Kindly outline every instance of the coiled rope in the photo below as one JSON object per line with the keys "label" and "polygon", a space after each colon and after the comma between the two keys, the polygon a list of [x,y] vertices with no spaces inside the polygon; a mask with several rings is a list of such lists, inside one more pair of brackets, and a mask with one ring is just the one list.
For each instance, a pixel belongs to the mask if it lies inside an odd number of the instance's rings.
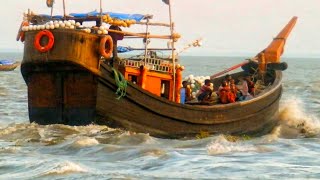
{"label": "coiled rope", "polygon": [[127,85],[127,81],[126,80],[122,74],[123,73],[119,73],[116,69],[112,68],[114,74],[114,78],[117,86],[118,88],[116,92],[116,93],[118,96],[119,97],[115,98],[119,100],[120,98],[125,96],[126,94]]}

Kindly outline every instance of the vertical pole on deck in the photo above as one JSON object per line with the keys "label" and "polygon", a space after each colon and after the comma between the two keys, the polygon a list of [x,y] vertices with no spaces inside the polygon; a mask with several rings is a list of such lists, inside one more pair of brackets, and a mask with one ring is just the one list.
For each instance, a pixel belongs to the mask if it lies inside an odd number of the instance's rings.
{"label": "vertical pole on deck", "polygon": [[65,4],[65,0],[63,0],[63,7],[64,15],[64,19],[66,19],[66,13]]}
{"label": "vertical pole on deck", "polygon": [[100,0],[100,27],[102,24],[102,0]]}
{"label": "vertical pole on deck", "polygon": [[53,4],[51,7],[51,19],[53,15]]}
{"label": "vertical pole on deck", "polygon": [[170,24],[171,38],[172,52],[173,68],[173,96],[173,100],[175,100],[175,91],[176,87],[175,89],[176,77],[175,63],[175,59],[174,42],[173,37],[174,29],[174,25],[172,21],[171,3],[172,0],[168,0],[169,4],[169,10]]}
{"label": "vertical pole on deck", "polygon": [[145,54],[144,65],[146,66],[147,57],[148,47],[148,41],[149,43],[148,37],[149,31],[148,33],[149,29],[149,18],[147,18],[146,29],[145,44]]}

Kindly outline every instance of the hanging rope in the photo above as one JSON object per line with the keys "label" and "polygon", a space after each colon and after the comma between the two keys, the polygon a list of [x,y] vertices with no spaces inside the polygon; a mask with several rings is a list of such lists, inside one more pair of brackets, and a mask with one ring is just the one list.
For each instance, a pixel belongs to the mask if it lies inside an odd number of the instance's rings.
{"label": "hanging rope", "polygon": [[123,73],[119,73],[116,69],[112,68],[114,74],[114,78],[117,86],[118,88],[116,92],[117,96],[118,95],[117,99],[119,100],[120,98],[125,96],[126,94],[127,82],[123,75],[121,74]]}

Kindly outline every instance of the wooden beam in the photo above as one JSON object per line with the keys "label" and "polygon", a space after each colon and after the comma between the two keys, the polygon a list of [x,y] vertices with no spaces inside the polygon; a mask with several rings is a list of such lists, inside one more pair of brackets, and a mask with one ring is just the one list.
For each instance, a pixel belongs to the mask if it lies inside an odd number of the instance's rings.
{"label": "wooden beam", "polygon": [[[170,51],[173,49],[169,48],[148,48],[148,50],[161,51]],[[143,48],[130,48],[130,50],[146,50]]]}
{"label": "wooden beam", "polygon": [[[170,24],[164,23],[155,22],[153,23],[149,22],[148,25],[153,26],[159,26],[170,27]],[[147,25],[147,22],[136,22],[135,24],[143,25]]]}
{"label": "wooden beam", "polygon": [[122,34],[126,36],[128,35],[131,36],[135,36],[137,37],[148,38],[146,37],[151,38],[166,39],[170,39],[172,38],[171,35],[151,35],[150,33],[150,35],[138,33],[135,33],[123,31],[119,31],[111,29],[105,29],[109,32],[112,32]]}

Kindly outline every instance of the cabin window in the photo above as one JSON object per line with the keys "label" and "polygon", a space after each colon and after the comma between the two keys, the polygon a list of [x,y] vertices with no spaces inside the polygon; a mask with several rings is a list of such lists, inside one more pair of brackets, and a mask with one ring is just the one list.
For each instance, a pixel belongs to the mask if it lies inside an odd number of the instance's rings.
{"label": "cabin window", "polygon": [[130,81],[135,84],[137,84],[137,76],[129,74],[128,77],[128,81]]}
{"label": "cabin window", "polygon": [[165,80],[161,80],[161,97],[163,97],[167,99],[169,99],[170,84],[170,81]]}

